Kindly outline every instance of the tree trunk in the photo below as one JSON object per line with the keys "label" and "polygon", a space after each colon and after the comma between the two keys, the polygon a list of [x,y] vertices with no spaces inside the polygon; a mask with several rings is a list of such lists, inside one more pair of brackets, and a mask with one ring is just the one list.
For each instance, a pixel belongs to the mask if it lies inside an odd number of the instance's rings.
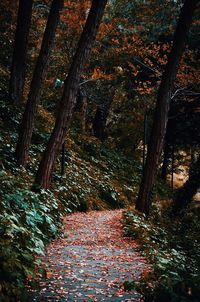
{"label": "tree trunk", "polygon": [[77,124],[80,129],[81,132],[84,133],[85,133],[86,129],[86,122],[87,114],[88,104],[88,100],[87,95],[85,91],[81,86],[79,89],[79,90],[77,98],[75,110],[78,124]]}
{"label": "tree trunk", "polygon": [[61,160],[61,176],[64,176],[65,172],[65,141],[62,145]]}
{"label": "tree trunk", "polygon": [[82,125],[81,123],[82,129],[82,131],[85,135],[86,129],[86,122],[87,114],[88,102],[87,97],[83,97],[83,104],[81,112]]}
{"label": "tree trunk", "polygon": [[163,143],[165,135],[168,116],[169,107],[174,83],[178,69],[179,63],[184,50],[184,48],[187,36],[192,20],[196,6],[198,2],[197,0],[186,0],[181,11],[179,19],[175,33],[173,45],[168,60],[161,82],[158,92],[158,94],[153,125],[146,162],[145,169],[140,187],[138,198],[136,202],[136,209],[147,214],[149,213],[149,211],[151,200],[151,192],[156,179],[159,161],[161,153],[163,147]]}
{"label": "tree trunk", "polygon": [[9,95],[10,101],[14,104],[18,104],[22,98],[25,78],[25,71],[27,51],[27,45],[31,21],[32,12],[33,0],[20,0],[19,3],[16,32],[15,35],[14,49],[12,61],[10,78],[9,89]]}
{"label": "tree trunk", "polygon": [[161,172],[161,178],[164,179],[162,180],[166,182],[167,179],[168,165],[170,155],[170,151],[171,149],[169,144],[166,140],[164,150],[162,169]]}
{"label": "tree trunk", "polygon": [[59,153],[67,132],[70,126],[74,109],[76,102],[80,79],[81,74],[84,70],[84,66],[88,58],[91,51],[91,48],[95,40],[98,29],[103,15],[107,0],[93,0],[92,4],[85,26],[78,44],[77,50],[75,55],[66,80],[65,80],[63,96],[62,96],[54,129],[51,136],[38,169],[36,176],[35,184],[46,189],[49,188],[51,180],[52,173]]}
{"label": "tree trunk", "polygon": [[106,119],[104,107],[103,109],[101,105],[97,106],[97,107],[93,123],[93,128],[94,136],[102,141],[104,140],[105,127],[106,123]]}
{"label": "tree trunk", "polygon": [[48,64],[50,56],[51,51],[53,47],[55,36],[56,29],[59,21],[59,13],[63,5],[63,0],[53,0],[47,23],[40,51],[33,74],[33,77],[31,82],[29,94],[24,114],[23,114],[17,145],[16,150],[16,154],[17,164],[20,165],[25,166],[27,162],[29,150],[31,142],[32,134],[34,127],[35,116],[37,105],[39,101],[41,93],[43,79],[44,79]]}
{"label": "tree trunk", "polygon": [[93,123],[93,128],[94,136],[99,139],[103,142],[104,141],[106,136],[105,131],[107,120],[112,102],[112,99],[109,100],[109,101],[100,105],[97,105],[97,107]]}
{"label": "tree trunk", "polygon": [[191,149],[191,164],[194,164],[197,160],[198,156],[198,152],[196,152],[196,150],[195,146],[192,146]]}
{"label": "tree trunk", "polygon": [[174,205],[173,207],[172,214],[176,216],[180,214],[187,206],[192,200],[193,196],[197,193],[197,191],[200,187],[200,155],[198,159],[198,160],[192,164],[191,165],[189,172],[189,178],[183,186],[179,189],[175,195]]}

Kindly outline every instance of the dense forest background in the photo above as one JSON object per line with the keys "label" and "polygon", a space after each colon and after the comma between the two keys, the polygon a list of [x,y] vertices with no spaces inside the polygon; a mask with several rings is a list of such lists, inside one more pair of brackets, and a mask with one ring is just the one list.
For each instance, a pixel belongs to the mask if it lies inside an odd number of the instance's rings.
{"label": "dense forest background", "polygon": [[122,208],[126,208],[124,216],[125,232],[139,241],[154,270],[139,284],[132,283],[126,284],[127,289],[133,287],[142,292],[148,301],[200,301],[199,274],[200,263],[199,218],[199,193],[200,159],[199,155],[200,127],[200,25],[198,1],[162,1],[158,0],[144,1],[55,0],[51,1],[15,1],[5,0],[0,3],[1,20],[0,39],[1,43],[0,58],[0,127],[0,170],[1,186],[0,215],[1,251],[0,293],[3,301],[27,301],[26,290],[28,282],[32,283],[43,274],[39,267],[39,261],[34,255],[43,253],[46,244],[62,232],[62,217],[70,212]]}

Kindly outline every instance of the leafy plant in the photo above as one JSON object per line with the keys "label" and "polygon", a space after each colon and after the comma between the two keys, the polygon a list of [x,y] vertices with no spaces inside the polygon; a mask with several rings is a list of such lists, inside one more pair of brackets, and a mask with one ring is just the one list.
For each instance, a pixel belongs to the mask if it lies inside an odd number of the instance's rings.
{"label": "leafy plant", "polygon": [[133,288],[141,292],[144,296],[146,301],[167,301],[165,302],[192,301],[197,302],[200,298],[199,276],[198,272],[200,268],[200,256],[199,258],[200,243],[198,234],[199,232],[199,225],[197,222],[199,219],[199,211],[195,209],[190,210],[182,219],[172,222],[168,216],[168,211],[162,209],[159,211],[154,209],[152,216],[147,218],[142,214],[136,211],[127,212],[124,214],[125,224],[124,230],[126,235],[131,236],[139,241],[141,250],[148,258],[152,267],[152,271],[144,276],[139,283],[131,282],[124,285],[125,289],[129,290]]}

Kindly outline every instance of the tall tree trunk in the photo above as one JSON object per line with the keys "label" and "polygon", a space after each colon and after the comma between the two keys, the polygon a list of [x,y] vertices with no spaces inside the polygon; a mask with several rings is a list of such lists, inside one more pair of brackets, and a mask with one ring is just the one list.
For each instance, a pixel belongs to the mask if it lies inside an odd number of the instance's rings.
{"label": "tall tree trunk", "polygon": [[149,211],[151,200],[151,192],[154,185],[156,179],[160,155],[163,147],[163,143],[165,135],[168,116],[169,107],[174,83],[178,69],[179,63],[184,50],[186,39],[192,20],[196,6],[198,2],[197,0],[186,0],[182,8],[176,30],[175,32],[173,45],[168,60],[161,82],[158,93],[154,119],[147,157],[144,174],[143,173],[142,181],[140,186],[138,198],[136,202],[136,209],[147,214],[149,213]]}
{"label": "tall tree trunk", "polygon": [[16,151],[16,157],[18,165],[26,165],[28,159],[28,155],[31,142],[32,134],[34,127],[35,116],[37,105],[39,102],[42,87],[42,83],[46,72],[50,56],[51,51],[53,47],[55,36],[56,29],[59,21],[59,13],[63,5],[63,0],[53,0],[46,27],[40,51],[33,74],[33,77],[31,82],[29,94],[24,114],[23,115],[17,144]]}
{"label": "tall tree trunk", "polygon": [[197,191],[200,187],[200,155],[198,159],[196,162],[192,163],[189,172],[189,178],[183,186],[176,192],[174,201],[174,205],[172,210],[172,214],[176,216],[180,214],[187,206],[192,200],[193,196],[197,193]]}
{"label": "tall tree trunk", "polygon": [[50,186],[51,178],[55,163],[59,153],[67,132],[70,126],[74,109],[76,102],[80,79],[81,74],[84,70],[84,66],[88,58],[91,51],[92,46],[95,40],[98,29],[103,15],[107,0],[93,0],[92,4],[84,29],[80,38],[75,56],[74,56],[72,64],[68,73],[68,77],[65,81],[63,95],[60,103],[57,117],[54,129],[51,136],[37,172],[35,184],[46,189]]}
{"label": "tall tree trunk", "polygon": [[9,95],[10,101],[14,104],[18,104],[20,101],[23,94],[24,83],[25,79],[25,71],[28,39],[31,22],[33,0],[20,0],[19,3],[17,22],[14,45],[14,49],[12,61],[10,78],[9,89]]}

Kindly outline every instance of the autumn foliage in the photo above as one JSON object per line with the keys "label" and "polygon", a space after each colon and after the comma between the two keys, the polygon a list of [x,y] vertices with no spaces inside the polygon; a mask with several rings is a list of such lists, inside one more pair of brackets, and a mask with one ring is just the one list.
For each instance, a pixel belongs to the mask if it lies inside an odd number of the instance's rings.
{"label": "autumn foliage", "polygon": [[[27,300],[26,287],[42,276],[44,272],[39,269],[38,259],[33,256],[43,254],[45,244],[58,235],[62,227],[63,216],[74,211],[107,210],[133,206],[137,198],[151,132],[156,105],[157,94],[173,43],[173,36],[183,1],[177,0],[162,1],[158,0],[144,1],[112,0],[104,7],[94,28],[92,40],[86,40],[91,33],[91,22],[84,37],[84,30],[92,3],[96,5],[106,4],[107,0],[65,0],[56,23],[55,39],[42,72],[34,76],[34,73],[43,42],[45,30],[52,3],[59,1],[41,0],[34,0],[33,5],[30,31],[28,37],[23,95],[15,106],[9,96],[9,85],[17,20],[18,1],[5,0],[0,2],[0,40],[2,45],[0,52],[0,128],[0,179],[2,184],[0,188],[0,257],[2,261],[0,276],[0,293],[5,301]],[[161,218],[155,213],[155,220],[158,225],[159,242],[162,248],[165,227],[171,218],[162,227],[162,209],[161,196],[166,203],[173,202],[169,181],[173,182],[173,162],[175,172],[179,170],[180,157],[187,164],[187,170],[191,175],[185,187],[189,190],[189,202],[183,203],[188,205],[191,201],[190,195],[198,190],[197,171],[192,167],[199,167],[199,160],[195,161],[199,154],[200,107],[199,102],[200,89],[199,48],[200,15],[198,6],[190,29],[187,36],[187,41],[171,91],[171,104],[165,145],[156,165],[159,171],[165,165],[164,177],[166,184],[159,179],[151,191],[151,201],[156,201],[156,207],[161,213]],[[129,219],[142,237],[141,243],[154,251],[157,246],[154,227],[146,222],[146,216],[136,211]],[[23,125],[22,120],[34,77],[36,86],[31,88],[37,96],[34,109],[30,100],[30,114],[35,113],[28,142],[15,155],[21,125],[21,132],[30,126],[30,117]],[[84,224],[84,219],[88,223],[96,223],[93,214],[81,214],[77,217],[75,213],[69,220],[71,225]],[[192,218],[198,214],[198,206],[192,203],[195,212],[190,213],[185,224],[190,232],[190,224],[196,230]],[[105,229],[99,235],[96,248],[103,246],[109,235]],[[118,221],[112,240],[117,242],[118,235],[121,231]],[[113,214],[105,212],[105,218],[114,215],[118,219],[121,214],[121,209]],[[53,147],[51,161],[41,162]],[[124,293],[124,285],[120,283],[120,290],[116,292],[116,297]],[[198,250],[199,246],[191,236],[192,248]],[[46,269],[47,280],[54,278],[51,271]],[[25,161],[15,160],[26,152]],[[120,237],[119,244],[126,246],[126,240]],[[109,280],[110,287],[114,291],[116,283]],[[195,178],[195,186],[192,191],[190,180]],[[38,65],[40,69],[45,61],[41,60]],[[130,259],[133,271],[135,261]],[[95,212],[100,220],[104,216]],[[96,24],[100,27],[96,36]],[[48,42],[44,50],[50,50]],[[181,193],[180,202],[186,196]],[[84,228],[85,235],[90,228]],[[89,293],[88,299],[95,298]],[[133,227],[134,236],[138,235]],[[117,264],[117,256],[113,261]],[[68,246],[73,247],[73,241]]]}

